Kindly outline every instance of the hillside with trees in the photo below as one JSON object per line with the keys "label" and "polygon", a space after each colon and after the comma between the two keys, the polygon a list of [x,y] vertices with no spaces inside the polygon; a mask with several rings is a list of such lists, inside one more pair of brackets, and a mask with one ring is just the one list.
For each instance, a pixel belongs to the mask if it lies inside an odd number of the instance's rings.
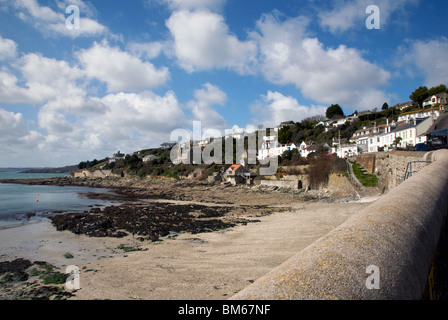
{"label": "hillside with trees", "polygon": [[[350,139],[356,131],[364,127],[372,126],[375,122],[378,125],[384,124],[388,121],[397,121],[400,114],[411,111],[409,109],[399,110],[396,106],[392,107],[386,102],[380,106],[376,107],[370,112],[361,113],[357,111],[346,117],[343,108],[338,104],[333,104],[326,110],[326,115],[310,117],[286,126],[278,131],[278,141],[282,144],[294,143],[298,147],[303,141],[332,146],[334,139]],[[147,176],[163,176],[171,178],[178,178],[182,176],[187,176],[199,168],[203,170],[203,179],[215,172],[222,172],[231,165],[182,164],[172,165],[170,157],[170,149],[156,148],[138,151],[118,161],[109,163],[109,157],[101,160],[85,161],[78,165],[78,169],[108,169],[142,177]],[[325,165],[325,159],[322,155],[327,156],[327,151],[323,149],[317,151],[307,158],[302,158],[297,150],[287,151],[278,159],[281,166],[296,165],[309,165],[314,168],[313,164],[320,163],[321,167],[328,171],[335,167],[341,167],[341,164],[333,159]],[[423,86],[416,89],[411,93],[410,98],[422,108],[423,102],[430,96],[448,91],[444,84],[429,89]],[[322,124],[329,120],[339,121],[341,125],[326,127]],[[263,134],[270,134],[270,129],[253,133],[258,144],[258,138]],[[236,154],[236,141],[233,137],[233,158],[235,164],[238,160]],[[222,144],[223,163],[225,163],[225,143]],[[257,170],[260,164],[255,165],[246,165],[251,169]],[[244,146],[247,151],[249,137],[245,137]],[[151,156],[150,161],[142,161],[144,156]],[[351,121],[340,121],[351,117]],[[319,173],[313,174],[318,177]]]}

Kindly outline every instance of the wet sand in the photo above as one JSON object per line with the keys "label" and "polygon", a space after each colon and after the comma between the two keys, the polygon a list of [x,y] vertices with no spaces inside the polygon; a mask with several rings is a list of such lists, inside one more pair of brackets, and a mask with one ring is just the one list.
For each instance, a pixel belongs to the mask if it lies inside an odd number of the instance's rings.
{"label": "wet sand", "polygon": [[[0,261],[4,261],[13,260],[17,258],[23,258],[32,261],[45,261],[59,268],[63,268],[69,265],[85,265],[96,260],[122,254],[122,250],[116,248],[121,244],[127,242],[122,239],[106,238],[91,238],[84,235],[76,235],[68,231],[58,232],[48,219],[35,223],[31,223],[20,226],[0,230]],[[63,256],[67,253],[71,254],[74,258],[68,259]]]}
{"label": "wet sand", "polygon": [[[137,190],[139,201],[144,204],[162,202],[182,206],[197,204],[211,208],[217,206],[237,210],[246,205],[254,206],[251,210],[230,214],[231,218],[247,218],[258,222],[238,224],[231,227],[211,232],[200,233],[180,232],[173,237],[165,236],[154,242],[129,234],[121,238],[101,237],[90,237],[86,235],[77,235],[70,231],[57,231],[55,226],[48,220],[41,222],[8,229],[0,230],[0,262],[23,258],[33,261],[47,261],[63,271],[66,266],[72,265],[79,266],[81,287],[71,299],[89,300],[98,299],[126,300],[131,299],[156,300],[220,300],[229,298],[347,220],[374,201],[376,197],[367,197],[357,201],[345,202],[338,199],[324,199],[327,192],[316,195],[272,192],[264,190],[217,187],[211,192],[204,192],[211,187],[199,185],[187,189],[175,183],[169,197],[153,200],[154,188],[146,191]],[[160,185],[159,191],[166,193],[166,185]],[[65,253],[71,254],[74,258],[66,259]],[[131,252],[124,251],[123,247],[131,248]],[[256,205],[264,207],[260,212]],[[272,214],[265,215],[268,208]],[[144,196],[151,193],[151,198]]]}
{"label": "wet sand", "polygon": [[[183,233],[171,239],[167,238],[160,242],[141,242],[130,236],[121,239],[111,238],[90,238],[84,235],[75,235],[68,231],[58,232],[48,221],[0,231],[1,259],[21,257],[34,261],[47,261],[59,267],[76,264],[80,269],[81,288],[72,299],[90,300],[95,299],[125,300],[130,299],[159,300],[197,300],[210,299],[214,300],[227,299],[327,233],[367,206],[369,202],[345,203],[322,203],[305,202],[292,204],[292,210],[261,217],[258,222],[214,232],[197,234]],[[125,252],[117,247],[121,244],[143,251]],[[68,252],[73,255],[74,259],[65,259],[64,254]]]}

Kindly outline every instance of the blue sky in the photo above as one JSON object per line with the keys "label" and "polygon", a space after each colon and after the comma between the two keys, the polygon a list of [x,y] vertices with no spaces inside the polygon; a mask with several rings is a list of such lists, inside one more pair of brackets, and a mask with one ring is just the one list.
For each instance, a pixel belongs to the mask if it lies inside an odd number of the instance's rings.
{"label": "blue sky", "polygon": [[[176,128],[191,128],[193,121],[201,121],[202,128],[224,133],[224,129],[251,130],[260,126],[271,127],[288,120],[298,121],[314,115],[324,115],[326,108],[335,102],[342,106],[346,114],[381,107],[384,101],[391,105],[409,100],[410,93],[420,85],[433,86],[448,83],[448,36],[446,30],[448,1],[398,0],[280,0],[132,0],[0,0],[0,148],[0,167],[15,166],[62,166],[111,155],[118,150],[127,153],[156,146],[170,140],[170,135]],[[370,5],[377,5],[380,13],[380,29],[367,30],[366,21],[370,15],[365,10]],[[66,21],[70,16],[65,9],[70,5],[78,6],[80,15],[80,30],[67,28]]]}

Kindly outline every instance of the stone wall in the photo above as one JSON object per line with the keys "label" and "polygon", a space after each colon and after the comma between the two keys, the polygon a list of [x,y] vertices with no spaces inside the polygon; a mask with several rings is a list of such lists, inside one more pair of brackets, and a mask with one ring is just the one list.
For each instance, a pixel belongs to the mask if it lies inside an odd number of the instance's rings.
{"label": "stone wall", "polygon": [[288,174],[281,176],[281,178],[275,175],[273,176],[264,176],[260,178],[254,180],[254,183],[258,185],[273,186],[285,188],[289,188],[295,190],[309,190],[308,175],[304,174]]}
{"label": "stone wall", "polygon": [[294,180],[286,180],[280,179],[282,180],[262,180],[260,181],[260,185],[265,186],[277,187],[286,188],[294,190],[297,190],[302,189],[303,186],[302,181],[296,179]]}
{"label": "stone wall", "polygon": [[233,300],[410,300],[420,300],[425,296],[430,272],[448,210],[448,150],[440,150],[432,155],[433,163],[428,166],[337,228],[315,242],[231,298]]}
{"label": "stone wall", "polygon": [[373,174],[375,170],[376,155],[371,153],[369,154],[362,154],[357,156],[356,161],[358,163],[370,174]]}
{"label": "stone wall", "polygon": [[329,178],[328,189],[334,197],[335,196],[339,196],[343,197],[350,196],[357,197],[358,193],[356,189],[346,176],[343,174],[330,174]]}
{"label": "stone wall", "polygon": [[74,177],[77,178],[98,178],[117,177],[121,177],[121,175],[116,174],[111,171],[113,170],[96,170],[92,171],[88,170],[80,170],[74,172]]}
{"label": "stone wall", "polygon": [[[383,192],[387,192],[401,184],[404,180],[405,175],[408,164],[411,161],[426,161],[428,154],[421,152],[406,152],[395,151],[388,153],[376,153],[375,169],[374,173],[377,175],[379,183],[379,187]],[[428,165],[425,163],[413,164],[415,170],[419,171]]]}

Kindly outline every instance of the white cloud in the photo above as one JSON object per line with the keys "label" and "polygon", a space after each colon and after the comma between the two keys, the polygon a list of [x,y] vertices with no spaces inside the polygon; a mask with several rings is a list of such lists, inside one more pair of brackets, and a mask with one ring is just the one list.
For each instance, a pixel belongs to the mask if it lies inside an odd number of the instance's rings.
{"label": "white cloud", "polygon": [[11,59],[15,58],[17,55],[17,44],[13,41],[12,40],[3,38],[0,35],[0,61]]}
{"label": "white cloud", "polygon": [[66,95],[77,95],[83,92],[78,85],[77,80],[82,79],[85,73],[76,66],[71,66],[65,61],[45,57],[39,54],[32,53],[24,56],[19,62],[21,71],[27,82],[27,86],[32,90],[43,92],[47,93],[42,95],[50,98],[61,94]]}
{"label": "white cloud", "polygon": [[[61,165],[74,164],[93,157],[103,157],[119,150],[127,153],[156,146],[169,140],[170,133],[175,129],[189,125],[179,102],[173,92],[167,92],[163,97],[148,91],[138,93],[122,93],[110,94],[102,98],[85,98],[85,103],[97,103],[105,108],[100,112],[88,112],[81,108],[77,108],[58,103],[57,99],[51,101],[40,108],[38,115],[38,125],[43,134],[29,129],[21,115],[0,109],[0,145],[3,149],[15,154],[18,161],[22,161],[22,165],[27,166],[31,165],[38,166],[41,159],[47,159],[47,165]],[[11,161],[11,158],[4,159],[0,155],[0,161]],[[31,153],[36,161],[28,161]]]}
{"label": "white cloud", "polygon": [[18,103],[23,102],[28,103],[32,103],[35,101],[28,93],[27,89],[19,87],[17,83],[18,81],[17,77],[7,72],[0,71],[0,101],[7,103]]}
{"label": "white cloud", "polygon": [[[66,36],[74,38],[86,36],[95,36],[104,34],[108,31],[106,27],[94,20],[88,17],[91,13],[91,6],[85,4],[83,1],[79,0],[67,2],[68,1],[59,1],[57,4],[59,11],[55,11],[51,8],[47,6],[41,6],[37,0],[16,0],[13,4],[14,8],[19,10],[18,16],[23,20],[32,23],[34,27],[49,36],[60,35]],[[77,5],[82,13],[80,16],[80,29],[68,29],[66,25],[66,19],[70,15],[66,14],[65,8],[70,4]]]}
{"label": "white cloud", "polygon": [[223,16],[207,11],[175,11],[166,23],[173,37],[173,50],[177,59],[179,64],[188,72],[216,69],[222,69],[226,68],[234,70],[239,73],[244,74],[251,72],[251,65],[255,60],[257,52],[256,44],[252,41],[240,42],[235,35],[230,34],[228,27],[225,23]]}
{"label": "white cloud", "polygon": [[414,66],[416,70],[407,70],[411,72],[415,71],[424,77],[425,85],[430,87],[442,84],[448,85],[448,38],[442,37],[443,38],[423,41],[422,40],[416,41],[409,45],[407,49],[401,48],[405,51],[405,55],[400,60],[399,64],[403,65],[404,62],[408,66]]}
{"label": "white cloud", "polygon": [[[110,90],[133,90],[163,84],[169,74],[164,68],[156,70],[153,65],[116,48],[109,47],[104,41],[101,45],[96,43],[90,48],[78,54],[80,65],[71,65],[66,61],[48,58],[36,53],[25,54],[13,60],[9,70],[5,67],[0,70],[0,101],[10,103],[28,103],[40,106],[38,112],[37,123],[33,121],[33,126],[37,126],[42,133],[29,129],[22,116],[2,109],[1,112],[0,145],[16,155],[18,160],[35,151],[35,159],[50,159],[47,165],[64,165],[90,159],[93,155],[102,157],[118,149],[129,152],[154,146],[169,139],[171,131],[185,125],[185,115],[174,93],[170,91],[163,96],[145,90],[137,93],[116,92],[103,97],[94,96],[90,80],[98,79],[106,82]],[[101,59],[105,60],[107,64],[102,64]],[[30,161],[21,165],[30,165]],[[40,165],[36,162],[32,165]]]}
{"label": "white cloud", "polygon": [[140,57],[141,58],[152,59],[158,57],[161,53],[166,52],[168,46],[166,43],[158,41],[154,41],[156,42],[143,43],[131,42],[127,47],[129,52],[136,56]]}
{"label": "white cloud", "polygon": [[106,112],[102,114],[87,120],[86,123],[89,132],[96,132],[113,139],[132,138],[135,132],[149,136],[153,134],[160,138],[170,133],[173,129],[177,128],[183,124],[185,120],[185,116],[179,103],[174,93],[170,91],[165,94],[165,96],[160,96],[148,91],[137,93],[120,93],[107,95],[100,100],[109,107]]}
{"label": "white cloud", "polygon": [[221,10],[227,0],[148,0],[151,2],[156,2],[167,5],[172,10],[185,10],[202,9],[217,10]]}
{"label": "white cloud", "polygon": [[[20,71],[22,78],[18,79],[15,75],[6,71],[0,71],[0,82],[2,85],[0,88],[0,101],[11,103],[20,103],[22,102],[35,104],[44,102],[55,97],[61,96],[69,98],[80,96],[84,96],[85,92],[78,82],[83,76],[83,72],[79,68],[71,66],[65,61],[47,58],[39,54],[32,53],[25,55],[14,61],[14,65]],[[17,83],[24,82],[23,88]]]}
{"label": "white cloud", "polygon": [[157,69],[154,65],[149,62],[145,62],[134,56],[116,47],[110,47],[106,42],[96,43],[89,49],[83,50],[77,54],[78,58],[86,73],[91,78],[95,78],[107,83],[108,91],[111,92],[145,90],[151,88],[158,87],[166,83],[170,75],[168,69],[164,67]]}
{"label": "white cloud", "polygon": [[39,126],[47,131],[50,136],[60,137],[63,135],[72,133],[74,129],[72,124],[66,119],[65,115],[60,112],[56,112],[53,108],[45,106],[40,109],[38,117]]}
{"label": "white cloud", "polygon": [[[171,131],[185,124],[185,116],[174,92],[167,92],[163,97],[149,91],[139,93],[118,93],[110,94],[102,98],[90,98],[83,101],[84,106],[93,103],[103,108],[96,112],[89,112],[84,109],[69,109],[56,101],[42,107],[39,113],[39,124],[41,128],[46,130],[49,136],[54,136],[64,140],[66,145],[72,145],[74,149],[89,146],[89,150],[99,149],[106,150],[114,149],[121,146],[122,152],[125,148],[130,152],[142,148],[148,148],[155,142],[159,141],[163,142],[169,138]],[[93,145],[89,144],[89,140],[95,142]]]}
{"label": "white cloud", "polygon": [[251,108],[252,113],[255,117],[253,121],[256,123],[261,124],[265,127],[276,127],[282,122],[291,120],[297,122],[312,116],[325,115],[327,107],[321,106],[314,106],[308,107],[300,104],[297,99],[291,96],[286,96],[278,92],[268,91],[267,95],[262,97],[262,101],[254,104]]}
{"label": "white cloud", "polygon": [[3,151],[2,155],[13,156],[14,154],[22,152],[22,150],[29,150],[35,147],[42,137],[38,132],[29,130],[27,126],[25,125],[23,117],[21,113],[14,113],[1,108],[0,109],[0,145]]}
{"label": "white cloud", "polygon": [[197,89],[194,93],[195,100],[190,101],[186,106],[191,109],[195,120],[201,121],[201,125],[203,129],[210,129],[223,130],[228,128],[228,123],[218,112],[214,107],[217,106],[223,106],[227,101],[227,95],[217,87],[207,82],[202,89]]}
{"label": "white cloud", "polygon": [[342,33],[356,27],[359,30],[365,28],[365,21],[370,16],[366,12],[366,8],[371,5],[376,5],[380,10],[380,27],[383,28],[387,26],[393,17],[401,23],[405,23],[402,18],[396,15],[405,11],[408,6],[417,4],[421,0],[378,0],[374,2],[370,0],[341,0],[332,2],[333,8],[329,10],[320,10],[318,14],[319,23],[322,28],[333,33]]}
{"label": "white cloud", "polygon": [[[24,55],[18,59],[13,64],[21,74],[19,78],[8,70],[0,70],[0,101],[12,103],[26,102],[31,103],[43,103],[50,100],[55,100],[67,106],[77,106],[81,108],[87,93],[88,80],[97,79],[106,83],[108,88],[109,92],[132,91],[144,90],[164,85],[169,78],[169,72],[167,68],[156,69],[153,64],[144,61],[116,47],[111,47],[104,41],[102,44],[95,43],[91,48],[80,51],[77,55],[80,65],[71,65],[65,61],[45,57],[39,54],[32,53]],[[24,83],[23,87],[18,83]],[[90,101],[90,105],[95,104]]]}
{"label": "white cloud", "polygon": [[[360,52],[356,49],[341,45],[336,48],[327,48],[316,38],[306,37],[307,19],[300,17],[288,19],[281,21],[274,15],[270,14],[262,17],[257,24],[258,33],[252,33],[252,37],[258,41],[260,52],[260,69],[266,78],[273,83],[283,85],[293,84],[302,91],[303,95],[319,103],[331,104],[336,103],[350,107],[370,108],[370,105],[359,105],[360,102],[367,103],[379,100],[381,97],[375,98],[375,94],[379,93],[384,96],[377,88],[387,84],[390,77],[389,73],[380,67],[363,59]],[[367,96],[370,98],[365,102]]]}

